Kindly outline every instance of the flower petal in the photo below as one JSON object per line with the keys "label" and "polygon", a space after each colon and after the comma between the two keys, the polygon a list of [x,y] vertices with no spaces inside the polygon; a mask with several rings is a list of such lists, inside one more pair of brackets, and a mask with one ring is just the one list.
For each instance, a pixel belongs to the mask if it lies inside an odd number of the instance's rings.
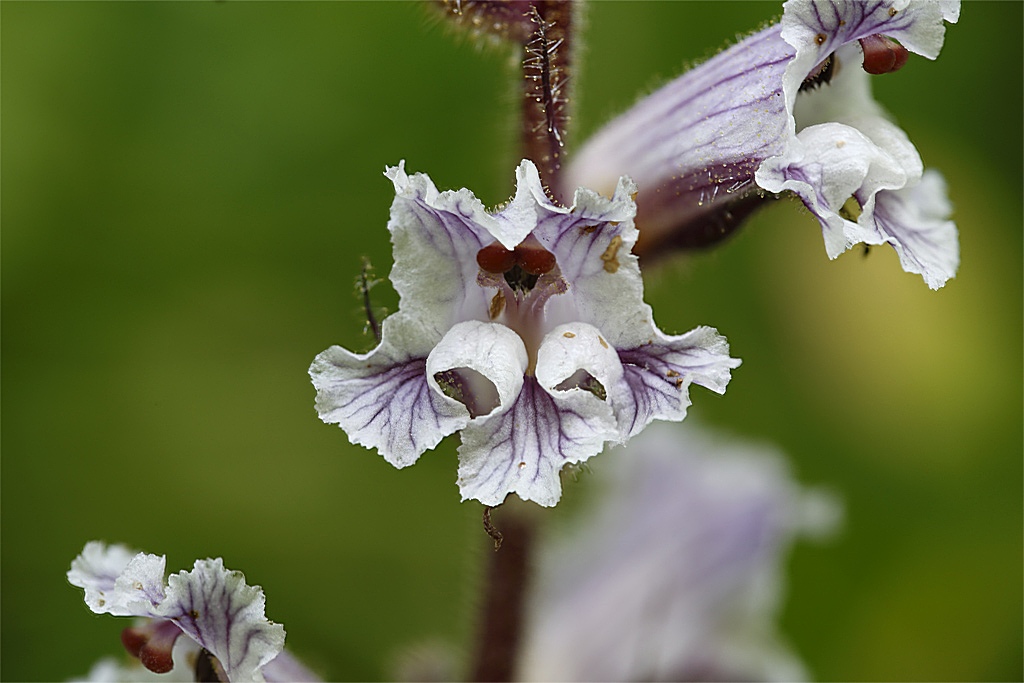
{"label": "flower petal", "polygon": [[[892,154],[857,129],[840,123],[826,123],[809,127],[801,132],[785,154],[766,161],[757,172],[758,184],[774,193],[789,190],[796,194],[821,223],[829,258],[835,258],[855,243],[856,223],[871,225],[876,195],[882,190],[898,189],[907,185],[908,177],[900,152]],[[906,146],[913,152],[913,148],[903,135]]]}
{"label": "flower petal", "polygon": [[471,424],[462,430],[462,444],[459,449],[460,464],[458,481],[463,500],[474,499],[490,506],[500,505],[508,494],[515,493],[523,500],[530,500],[549,508],[558,502],[561,492],[559,472],[565,464],[582,461],[599,452],[605,441],[617,435],[607,432],[607,422],[603,416],[574,412],[561,406],[557,400],[540,387],[536,378],[527,377],[516,401],[508,410]]}
{"label": "flower petal", "polygon": [[683,335],[669,336],[656,329],[648,343],[629,349],[620,349],[619,354],[624,370],[624,380],[630,386],[625,399],[615,407],[623,441],[638,433],[654,419],[677,421],[683,420],[690,402],[688,392],[689,384],[694,383],[722,394],[731,378],[731,369],[738,367],[742,361],[729,357],[728,343],[713,327],[698,327]]}
{"label": "flower petal", "polygon": [[426,375],[429,385],[453,411],[460,411],[469,415],[477,411],[470,407],[480,404],[480,397],[470,395],[475,387],[440,386],[438,379],[441,374],[447,371],[468,368],[483,377],[476,382],[488,381],[492,386],[477,388],[477,394],[489,388],[495,394],[481,417],[502,410],[513,404],[523,384],[523,377],[528,363],[527,352],[522,340],[514,331],[502,325],[475,321],[468,321],[454,325],[431,353],[426,362]]}
{"label": "flower petal", "polygon": [[650,311],[643,301],[643,286],[636,256],[631,253],[638,235],[632,219],[637,209],[632,197],[637,187],[628,177],[619,178],[614,195],[609,199],[583,188],[577,190],[571,212],[563,216],[547,216],[538,226],[534,233],[542,244],[555,255],[563,278],[570,284],[566,295],[552,298],[546,311],[548,318],[555,321],[579,320],[599,327],[609,342],[616,346],[628,342],[626,338],[636,329],[637,324],[649,319]]}
{"label": "flower petal", "polygon": [[268,621],[265,616],[265,596],[260,586],[246,586],[242,572],[225,570],[222,559],[197,560],[191,572],[181,572],[168,578],[167,598],[160,606],[160,616],[173,620],[184,632],[217,657],[231,681],[263,681],[260,669],[280,653],[284,645],[285,633],[282,626]]}
{"label": "flower petal", "polygon": [[609,194],[621,174],[629,175],[639,186],[637,223],[641,228],[641,240],[648,248],[672,233],[701,226],[724,202],[757,190],[750,180],[760,160],[781,152],[785,145],[788,116],[782,92],[783,74],[795,51],[781,39],[777,25],[758,32],[674,80],[639,103],[595,134],[571,160],[564,175],[563,191],[573,187],[590,187]]}
{"label": "flower petal", "polygon": [[903,269],[908,272],[921,274],[930,288],[937,289],[956,274],[959,263],[959,249],[957,228],[948,218],[952,210],[946,194],[945,182],[937,171],[927,170],[921,182],[913,187],[879,194],[875,208],[875,226],[879,240],[892,245],[899,257]]}
{"label": "flower petal", "polygon": [[941,50],[945,31],[944,20],[955,22],[959,15],[959,3],[930,0],[902,0],[875,2],[838,2],[834,0],[787,0],[781,22],[782,38],[796,49],[797,55],[787,70],[786,81],[787,97],[792,97],[813,67],[840,47],[875,34],[881,34],[897,40],[908,50],[934,60]]}
{"label": "flower petal", "polygon": [[486,292],[476,284],[478,269],[476,253],[493,239],[491,233],[498,230],[500,222],[486,212],[482,203],[467,189],[439,192],[427,175],[420,173],[407,176],[403,163],[388,169],[386,175],[394,184],[396,193],[388,226],[393,244],[394,265],[389,276],[400,298],[401,311],[415,321],[420,328],[417,337],[405,340],[409,354],[425,357],[453,323],[470,318],[482,317],[487,310]]}
{"label": "flower petal", "polygon": [[596,388],[592,390],[586,386],[562,387],[563,383],[580,371],[584,371],[605,388],[615,386],[622,378],[623,371],[617,352],[603,337],[600,330],[586,323],[571,323],[558,326],[547,334],[540,347],[536,371],[537,380],[543,388],[557,398],[565,394],[574,394],[578,389],[590,394],[599,401],[606,402],[607,395],[601,396],[602,391]]}
{"label": "flower petal", "polygon": [[368,354],[355,354],[335,345],[317,356],[308,372],[317,390],[316,407],[322,421],[342,426],[353,443],[378,450],[389,463],[400,468],[413,464],[423,452],[434,447],[446,436],[461,428],[468,420],[465,408],[451,405],[427,383],[426,358],[412,356],[404,351],[421,328],[399,312],[383,321],[383,343]]}
{"label": "flower petal", "polygon": [[135,554],[123,545],[107,546],[98,540],[87,543],[81,554],[73,562],[66,576],[71,584],[85,589],[85,601],[92,611],[98,614],[108,613],[117,616],[155,616],[159,605],[164,598],[165,557],[140,553]]}

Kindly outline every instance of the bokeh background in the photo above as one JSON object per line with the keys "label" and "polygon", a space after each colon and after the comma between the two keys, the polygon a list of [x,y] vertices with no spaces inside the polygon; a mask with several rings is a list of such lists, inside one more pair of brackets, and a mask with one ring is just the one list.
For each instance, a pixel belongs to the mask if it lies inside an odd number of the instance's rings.
{"label": "bokeh background", "polygon": [[[391,266],[386,222],[393,191],[382,169],[405,158],[410,171],[428,171],[440,188],[469,186],[489,205],[505,200],[513,190],[515,99],[507,51],[479,48],[447,31],[424,7],[405,3],[3,3],[2,13],[2,679],[57,680],[85,673],[99,656],[118,653],[122,620],[90,614],[63,574],[87,539],[105,539],[168,555],[169,570],[187,569],[197,557],[219,556],[267,590],[269,616],[287,626],[289,646],[331,679],[386,679],[394,656],[408,643],[440,640],[465,649],[472,635],[480,563],[488,549],[477,503],[459,503],[454,438],[401,472],[317,419],[306,369],[315,354],[332,343],[368,349],[352,284],[366,255],[384,276]],[[692,414],[708,424],[784,448],[800,481],[830,488],[845,501],[846,525],[830,545],[799,545],[790,558],[782,630],[821,680],[1020,680],[1022,659],[1022,3],[971,1],[936,63],[915,56],[901,72],[874,79],[876,92],[932,165],[947,177],[961,235],[962,265],[956,280],[934,293],[881,248],[828,261],[816,223],[796,202],[780,202],[754,218],[730,243],[644,273],[659,326],[676,334],[702,323],[720,328],[744,362],[724,398],[695,387]],[[593,3],[588,6],[585,55],[577,74],[576,143],[638,96],[781,12],[778,3]],[[566,508],[586,493],[586,473],[565,489]],[[394,309],[395,296],[381,285],[376,304]]]}

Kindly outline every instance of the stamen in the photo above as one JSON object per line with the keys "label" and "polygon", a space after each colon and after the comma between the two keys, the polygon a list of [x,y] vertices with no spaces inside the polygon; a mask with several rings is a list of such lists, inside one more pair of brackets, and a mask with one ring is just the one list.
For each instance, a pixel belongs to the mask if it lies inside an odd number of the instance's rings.
{"label": "stamen", "polygon": [[486,272],[494,274],[502,274],[507,272],[516,264],[517,260],[515,253],[507,249],[497,241],[484,247],[478,252],[476,257],[478,265]]}
{"label": "stamen", "polygon": [[531,235],[515,248],[515,258],[518,265],[526,272],[533,275],[541,275],[549,272],[556,266],[556,257],[546,249]]}
{"label": "stamen", "polygon": [[485,273],[504,275],[505,280],[513,290],[527,292],[533,289],[541,275],[551,272],[557,265],[556,256],[541,245],[535,237],[528,235],[512,252],[499,243],[495,242],[482,248],[477,254],[477,263]]}
{"label": "stamen", "polygon": [[859,40],[864,54],[863,68],[869,74],[878,75],[897,71],[905,65],[909,56],[909,51],[897,42],[881,34],[875,34]]}
{"label": "stamen", "polygon": [[145,668],[155,673],[167,673],[173,669],[172,651],[175,642],[182,632],[178,626],[171,621],[160,619],[153,619],[140,626],[130,627],[123,630],[121,636],[122,643],[128,652],[139,659]]}

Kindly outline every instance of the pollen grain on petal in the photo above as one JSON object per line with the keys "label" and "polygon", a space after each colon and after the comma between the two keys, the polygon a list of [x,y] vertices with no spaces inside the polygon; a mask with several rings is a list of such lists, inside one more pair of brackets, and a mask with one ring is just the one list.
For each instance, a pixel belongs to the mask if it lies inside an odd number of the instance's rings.
{"label": "pollen grain on petal", "polygon": [[506,302],[505,296],[503,291],[499,289],[492,299],[489,308],[489,319],[493,320],[499,317],[504,310]]}
{"label": "pollen grain on petal", "polygon": [[622,242],[622,237],[616,234],[611,240],[606,250],[599,256],[604,263],[604,270],[610,273],[615,273],[619,268],[619,263],[617,258],[617,254]]}

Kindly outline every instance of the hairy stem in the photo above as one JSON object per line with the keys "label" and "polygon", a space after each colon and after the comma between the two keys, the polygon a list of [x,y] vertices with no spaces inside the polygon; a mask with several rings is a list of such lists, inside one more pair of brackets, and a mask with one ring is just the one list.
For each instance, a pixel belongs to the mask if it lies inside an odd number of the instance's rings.
{"label": "hairy stem", "polygon": [[573,3],[556,0],[535,0],[531,4],[528,16],[534,25],[532,35],[524,45],[522,118],[523,154],[537,164],[542,178],[550,189],[557,187],[557,177],[564,160],[565,134],[569,118],[571,47],[570,41],[572,25]]}
{"label": "hairy stem", "polygon": [[[515,509],[516,503],[502,505],[498,527],[502,540],[499,547],[489,554],[486,570],[481,619],[478,629],[470,681],[513,681],[521,642],[525,599],[527,593],[529,573],[532,567],[531,556],[535,532],[533,519],[528,510]],[[485,508],[485,528],[490,524],[490,508]],[[487,531],[491,537],[498,530],[492,525]]]}

